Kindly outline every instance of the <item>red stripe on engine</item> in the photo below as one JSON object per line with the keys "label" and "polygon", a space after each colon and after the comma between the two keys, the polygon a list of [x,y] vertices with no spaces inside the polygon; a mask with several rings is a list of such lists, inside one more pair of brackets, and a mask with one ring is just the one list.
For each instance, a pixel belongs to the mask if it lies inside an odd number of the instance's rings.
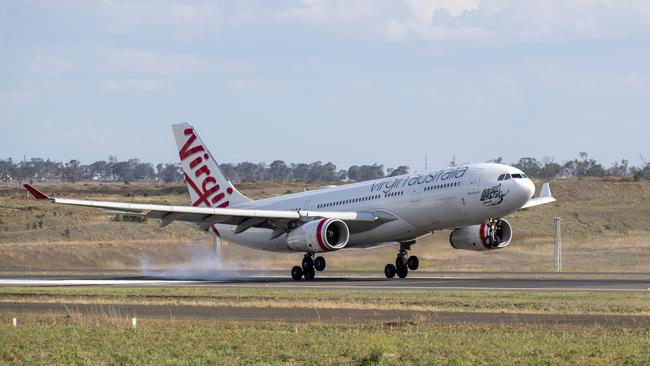
{"label": "red stripe on engine", "polygon": [[322,239],[321,232],[321,230],[324,224],[328,219],[322,219],[319,223],[317,227],[317,235],[316,233],[318,243],[321,248],[325,251],[329,251],[329,250],[325,244]]}
{"label": "red stripe on engine", "polygon": [[489,249],[486,242],[485,229],[486,225],[485,224],[481,224],[480,229],[480,237],[481,243],[484,247]]}

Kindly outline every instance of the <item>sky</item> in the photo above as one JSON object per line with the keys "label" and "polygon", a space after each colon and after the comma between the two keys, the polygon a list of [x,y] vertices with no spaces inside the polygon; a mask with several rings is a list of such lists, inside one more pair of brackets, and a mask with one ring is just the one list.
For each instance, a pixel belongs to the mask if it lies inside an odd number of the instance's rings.
{"label": "sky", "polygon": [[650,0],[326,0],[148,1],[88,0],[0,1],[0,159],[40,157],[63,161],[77,159],[87,163],[116,155],[118,159],[137,158],[151,162],[175,162],[177,155],[170,124],[187,121],[193,124],[217,160],[224,162],[284,160],[288,162],[332,161],[340,167],[378,162],[392,168],[404,164],[422,170],[426,154],[430,167],[444,167],[455,155],[457,162],[480,162],[499,157],[511,163],[525,156],[562,161],[576,158],[582,150],[606,165],[624,158],[638,166],[641,154],[650,160]]}

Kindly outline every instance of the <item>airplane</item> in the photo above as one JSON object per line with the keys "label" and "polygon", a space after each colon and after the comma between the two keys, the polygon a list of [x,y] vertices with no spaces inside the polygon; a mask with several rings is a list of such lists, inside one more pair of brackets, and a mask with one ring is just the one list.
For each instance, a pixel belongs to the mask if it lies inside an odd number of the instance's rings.
{"label": "airplane", "polygon": [[326,186],[319,189],[258,200],[252,200],[240,193],[226,177],[193,126],[188,123],[172,125],[184,176],[192,203],[190,207],[118,202],[106,202],[50,197],[28,184],[23,185],[36,199],[49,200],[56,204],[91,207],[159,220],[161,229],[175,222],[182,222],[232,243],[251,248],[274,252],[305,253],[301,264],[290,269],[293,280],[313,280],[316,273],[326,269],[326,259],[320,254],[343,249],[371,248],[391,244],[400,245],[395,262],[385,265],[384,273],[387,278],[406,278],[409,270],[414,271],[419,267],[419,257],[407,254],[417,240],[436,231],[451,230],[449,241],[453,249],[483,251],[503,249],[512,241],[513,227],[503,218],[519,210],[554,202],[548,183],[543,183],[539,197],[533,197],[536,185],[520,170],[511,166],[493,163],[470,164],[443,169],[390,177],[338,186]]}

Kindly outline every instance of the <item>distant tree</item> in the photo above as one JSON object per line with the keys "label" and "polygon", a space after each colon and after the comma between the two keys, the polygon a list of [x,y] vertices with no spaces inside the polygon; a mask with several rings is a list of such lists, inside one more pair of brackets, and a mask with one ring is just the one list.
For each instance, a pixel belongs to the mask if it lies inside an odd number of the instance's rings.
{"label": "distant tree", "polygon": [[283,181],[288,180],[290,176],[291,170],[285,162],[281,160],[275,160],[270,164],[269,169],[270,176],[271,180],[276,181]]}
{"label": "distant tree", "polygon": [[107,161],[101,160],[102,161],[97,161],[89,165],[90,170],[90,174],[94,177],[98,177],[104,179],[108,179],[112,173],[110,167],[109,163]]}
{"label": "distant tree", "polygon": [[503,163],[503,159],[502,157],[498,157],[487,161],[488,163],[492,163],[501,164]]}
{"label": "distant tree", "polygon": [[348,177],[353,180],[358,181],[363,181],[377,179],[381,178],[385,176],[384,171],[384,165],[372,164],[374,165],[351,166],[348,170]]}
{"label": "distant tree", "polygon": [[71,161],[65,164],[65,179],[73,183],[77,182],[81,177],[81,175],[80,162],[76,160],[71,160]]}
{"label": "distant tree", "polygon": [[513,164],[513,166],[523,171],[527,175],[531,177],[539,177],[541,172],[541,167],[539,163],[535,158],[529,157],[525,157],[520,159],[518,163]]}
{"label": "distant tree", "polygon": [[562,167],[560,164],[550,161],[552,162],[548,162],[542,166],[538,176],[541,178],[553,178],[562,175]]}
{"label": "distant tree", "polygon": [[139,162],[135,164],[134,169],[134,178],[139,180],[146,179],[151,179],[155,178],[155,172],[153,167],[152,164],[148,163],[143,163]]}
{"label": "distant tree", "polygon": [[259,167],[258,165],[250,162],[243,162],[237,164],[236,168],[239,176],[241,180],[246,181],[254,181],[258,180],[260,174],[258,173]]}
{"label": "distant tree", "polygon": [[233,182],[239,182],[241,179],[235,165],[228,163],[224,163],[226,164],[220,164],[220,167],[222,171],[226,178]]}
{"label": "distant tree", "polygon": [[355,181],[359,181],[360,179],[360,167],[356,165],[353,165],[349,167],[347,172],[348,178]]}
{"label": "distant tree", "polygon": [[607,169],[606,174],[610,176],[615,176],[622,177],[627,176],[630,172],[629,165],[629,161],[625,159],[622,159],[620,163],[618,162],[614,162],[611,167]]}
{"label": "distant tree", "polygon": [[308,182],[332,182],[337,180],[337,172],[336,167],[333,163],[329,162],[324,164],[320,161],[316,161],[309,165],[309,175]]}
{"label": "distant tree", "polygon": [[387,170],[388,176],[394,176],[405,175],[409,173],[409,169],[411,169],[407,166],[399,166],[396,168],[388,168]]}
{"label": "distant tree", "polygon": [[291,174],[293,179],[297,181],[305,182],[309,181],[310,167],[309,165],[304,163],[299,163],[301,164],[291,164]]}
{"label": "distant tree", "polygon": [[158,172],[157,177],[161,180],[167,182],[177,182],[183,180],[183,176],[180,164],[161,164],[163,163],[157,165]]}

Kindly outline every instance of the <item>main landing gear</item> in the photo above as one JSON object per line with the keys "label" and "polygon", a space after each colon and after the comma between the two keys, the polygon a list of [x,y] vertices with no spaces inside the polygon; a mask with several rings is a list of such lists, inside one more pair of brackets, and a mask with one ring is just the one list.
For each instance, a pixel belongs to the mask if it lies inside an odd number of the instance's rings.
{"label": "main landing gear", "polygon": [[410,246],[415,242],[413,241],[411,242],[406,242],[400,243],[400,248],[399,252],[395,261],[395,265],[390,263],[385,266],[384,273],[387,278],[393,278],[396,274],[400,278],[406,278],[409,270],[417,270],[419,266],[419,260],[417,256],[408,256],[407,250],[410,250]]}
{"label": "main landing gear", "polygon": [[316,271],[321,271],[325,270],[326,264],[325,258],[319,256],[314,259],[314,253],[306,253],[302,261],[302,266],[294,266],[291,271],[291,276],[295,281],[299,281],[304,276],[304,280],[314,280]]}

